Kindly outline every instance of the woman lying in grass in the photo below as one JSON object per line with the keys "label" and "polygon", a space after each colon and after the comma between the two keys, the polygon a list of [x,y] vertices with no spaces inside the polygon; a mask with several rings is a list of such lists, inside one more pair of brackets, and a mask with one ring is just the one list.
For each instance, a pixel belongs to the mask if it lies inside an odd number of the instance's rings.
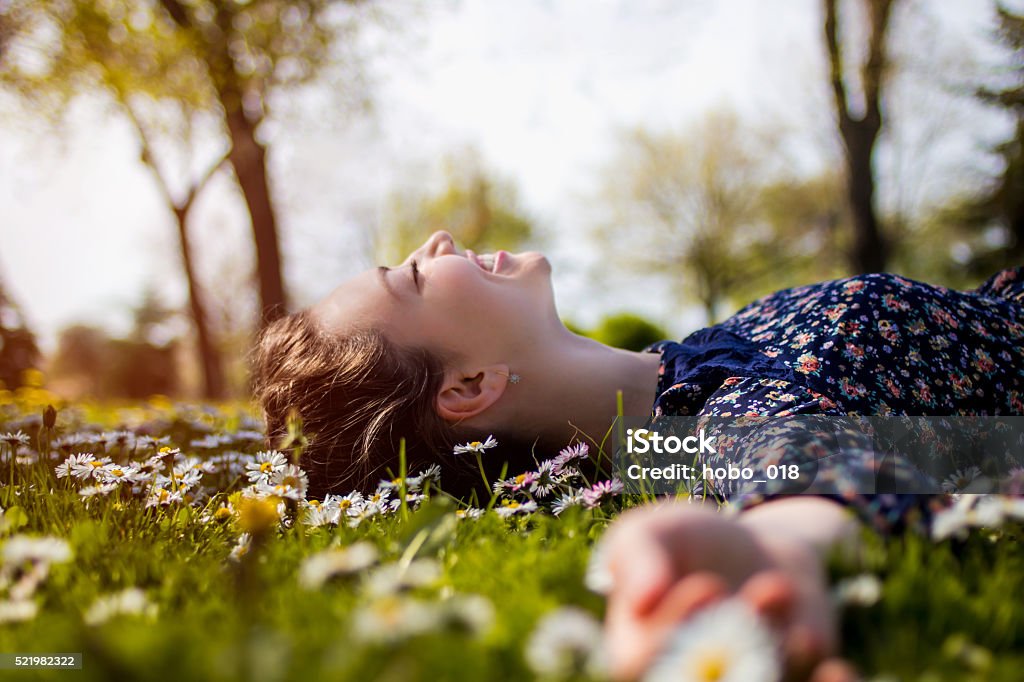
{"label": "woman lying in grass", "polygon": [[[617,413],[616,394],[621,391],[625,415],[673,416],[898,415],[1024,415],[1024,269],[1002,271],[974,292],[957,292],[879,273],[778,292],[755,302],[719,325],[697,332],[681,343],[663,342],[640,353],[614,349],[567,331],[556,313],[547,259],[538,253],[480,255],[456,249],[450,234],[437,232],[399,267],[370,270],[344,283],[315,306],[269,325],[255,353],[257,390],[274,443],[287,433],[289,415],[297,413],[310,440],[303,456],[311,496],[369,486],[399,470],[399,438],[406,438],[408,471],[438,462],[454,443],[497,435],[499,441],[524,443],[522,465],[529,461],[531,449],[553,451],[583,433],[601,439]],[[837,651],[836,628],[826,595],[823,553],[858,536],[856,517],[885,531],[909,518],[926,524],[932,499],[908,494],[865,495],[849,482],[875,475],[873,458],[846,455],[819,461],[813,495],[794,497],[768,494],[742,500],[744,514],[731,517],[689,505],[665,505],[628,512],[610,530],[605,543],[611,578],[607,625],[613,669],[622,678],[634,677],[646,669],[673,625],[727,594],[737,594],[778,628],[789,668],[799,676],[815,669],[818,679],[845,679],[847,672],[828,658]],[[889,477],[898,484],[922,477],[913,466],[899,461]],[[757,465],[755,450],[743,464]]]}

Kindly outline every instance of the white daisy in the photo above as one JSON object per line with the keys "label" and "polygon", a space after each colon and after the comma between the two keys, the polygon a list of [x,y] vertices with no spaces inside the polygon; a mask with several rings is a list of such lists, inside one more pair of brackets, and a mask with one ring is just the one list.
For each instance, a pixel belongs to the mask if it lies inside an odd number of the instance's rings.
{"label": "white daisy", "polygon": [[11,447],[30,444],[31,438],[20,430],[13,432],[7,432],[0,436],[0,440]]}
{"label": "white daisy", "polygon": [[739,599],[730,599],[700,611],[678,628],[670,638],[663,653],[654,663],[643,679],[648,682],[678,681],[708,682],[777,682],[782,674],[777,641],[771,631],[748,605]]}
{"label": "white daisy", "polygon": [[444,615],[438,605],[421,600],[412,599],[397,595],[387,595],[355,610],[352,616],[350,632],[353,637],[367,643],[392,643],[414,636],[434,631],[443,623]]}
{"label": "white daisy", "polygon": [[83,453],[69,456],[60,464],[55,467],[55,471],[57,478],[71,477],[82,478],[92,475],[94,467],[88,466],[89,462],[96,458],[91,454]]}
{"label": "white daisy", "polygon": [[34,601],[28,600],[4,600],[0,602],[0,623],[21,622],[34,619],[38,612],[38,606]]}
{"label": "white daisy", "polygon": [[448,596],[440,602],[444,623],[447,626],[457,630],[474,634],[480,634],[484,632],[493,624],[495,609],[490,600],[480,595],[460,595]]}
{"label": "white daisy", "polygon": [[522,502],[511,500],[503,500],[500,506],[495,509],[496,513],[503,518],[508,518],[515,515],[526,515],[536,511],[538,507],[536,503],[532,501]]}
{"label": "white daisy", "polygon": [[589,444],[582,442],[575,445],[564,448],[559,453],[553,460],[553,470],[556,475],[561,474],[566,469],[568,464],[576,460],[583,459],[589,456]]}
{"label": "white daisy", "polygon": [[440,486],[441,472],[441,467],[437,464],[432,464],[426,469],[420,472],[417,477],[420,481],[421,487],[426,487],[428,483],[434,487]]}
{"label": "white daisy", "polygon": [[524,656],[531,669],[540,677],[573,678],[597,675],[601,669],[600,657],[603,639],[601,625],[593,615],[577,607],[561,607],[543,617],[538,623],[525,645]]}
{"label": "white daisy", "polygon": [[70,463],[70,473],[73,477],[85,480],[96,477],[96,471],[112,461],[109,457],[105,457],[98,459],[90,453],[78,454],[78,459]]}
{"label": "white daisy", "polygon": [[194,440],[189,443],[191,448],[206,449],[215,449],[234,442],[234,437],[228,434],[209,434],[200,439]]}
{"label": "white daisy", "polygon": [[250,533],[242,533],[239,537],[235,546],[230,553],[229,558],[234,561],[240,561],[242,557],[247,554],[251,546],[252,537]]}
{"label": "white daisy", "polygon": [[150,601],[141,589],[133,587],[112,594],[104,595],[96,599],[83,616],[83,620],[86,625],[95,626],[103,623],[118,615],[126,615],[141,616],[151,619],[156,618],[158,607]]}
{"label": "white daisy", "polygon": [[257,483],[257,487],[263,494],[292,499],[297,501],[305,499],[306,492],[308,487],[308,475],[299,467],[292,464],[286,464],[283,468],[276,470],[268,483]]}
{"label": "white daisy", "polygon": [[306,589],[317,589],[334,576],[353,574],[370,567],[378,560],[379,552],[375,546],[362,540],[344,548],[326,550],[310,556],[304,560],[299,570],[298,583]]}
{"label": "white daisy", "polygon": [[454,454],[481,453],[488,449],[495,447],[499,444],[490,434],[485,441],[475,441],[460,445],[456,445],[453,450]]}
{"label": "white daisy", "polygon": [[558,500],[552,507],[552,511],[555,516],[559,515],[567,509],[571,507],[581,506],[584,501],[582,490],[571,490],[567,493],[562,494]]}
{"label": "white daisy", "polygon": [[208,459],[203,459],[194,456],[190,456],[184,458],[173,466],[173,470],[175,474],[180,476],[185,474],[190,471],[196,471],[201,473],[216,473],[217,469],[216,464]]}
{"label": "white daisy", "polygon": [[441,578],[442,572],[441,566],[436,560],[423,558],[414,560],[406,564],[400,563],[391,563],[385,564],[366,574],[363,580],[363,588],[367,594],[379,596],[432,585]]}
{"label": "white daisy", "polygon": [[107,482],[96,485],[85,486],[79,490],[79,495],[82,497],[105,496],[117,489],[120,485],[116,482]]}
{"label": "white daisy", "polygon": [[275,474],[283,470],[288,463],[287,457],[283,454],[275,450],[258,452],[252,462],[245,464],[246,475],[251,483],[262,482],[269,483]]}
{"label": "white daisy", "polygon": [[341,514],[347,515],[350,514],[351,510],[361,508],[364,503],[363,495],[357,491],[353,491],[344,496],[340,496],[335,494],[327,494],[324,499],[323,505],[327,506],[329,505],[336,506]]}
{"label": "white daisy", "polygon": [[113,463],[108,463],[97,470],[94,474],[95,478],[106,483],[132,483],[147,479],[148,475],[141,471],[134,462],[126,465],[122,465]]}
{"label": "white daisy", "polygon": [[62,539],[48,536],[42,537],[35,537],[23,535],[10,537],[3,545],[2,553],[5,564],[17,566],[29,562],[61,563],[68,561],[72,558],[72,552],[67,542]]}
{"label": "white daisy", "polygon": [[357,528],[364,522],[380,514],[381,510],[377,505],[362,503],[357,506],[351,507],[347,510],[348,520],[348,526],[351,528]]}
{"label": "white daisy", "polygon": [[962,492],[975,480],[980,477],[982,472],[978,466],[970,466],[956,471],[942,482],[942,488],[944,492],[951,493],[958,493]]}
{"label": "white daisy", "polygon": [[834,595],[837,602],[842,605],[868,607],[877,603],[881,596],[882,590],[882,583],[876,575],[866,573],[840,580],[834,590]]}
{"label": "white daisy", "polygon": [[483,509],[470,507],[469,508],[456,510],[455,514],[457,519],[478,519],[483,515],[484,511]]}
{"label": "white daisy", "polygon": [[145,507],[159,506],[166,506],[183,501],[183,491],[172,491],[157,485],[153,485],[148,488]]}

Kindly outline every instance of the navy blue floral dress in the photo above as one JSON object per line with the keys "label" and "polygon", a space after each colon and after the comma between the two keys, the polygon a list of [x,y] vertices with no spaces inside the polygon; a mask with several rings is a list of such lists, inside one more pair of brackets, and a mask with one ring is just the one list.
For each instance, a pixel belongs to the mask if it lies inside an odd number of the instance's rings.
{"label": "navy blue floral dress", "polygon": [[[828,496],[851,506],[864,519],[882,531],[905,525],[926,526],[933,510],[945,504],[942,496],[865,491],[864,480],[877,478],[882,459],[872,456],[870,442],[843,450],[843,455],[807,436],[806,421],[801,436],[780,440],[779,419],[803,414],[845,418],[854,415],[1024,415],[1024,267],[1001,271],[974,291],[963,292],[917,282],[891,274],[871,274],[784,290],[755,301],[724,322],[697,332],[678,343],[665,340],[646,349],[663,354],[652,421],[671,416],[722,418],[772,417],[771,448],[761,447],[756,437],[727,456],[733,464],[804,462],[813,451],[816,471],[812,492]],[[914,480],[928,478],[912,461],[886,459],[899,491],[913,489]],[[743,508],[773,496],[771,485],[755,494],[733,495],[726,484],[712,491]],[[944,472],[951,476],[963,475],[971,463],[958,458],[961,453],[950,450]],[[1024,457],[1019,449],[1012,449],[1001,463],[1004,470],[1020,469]]]}

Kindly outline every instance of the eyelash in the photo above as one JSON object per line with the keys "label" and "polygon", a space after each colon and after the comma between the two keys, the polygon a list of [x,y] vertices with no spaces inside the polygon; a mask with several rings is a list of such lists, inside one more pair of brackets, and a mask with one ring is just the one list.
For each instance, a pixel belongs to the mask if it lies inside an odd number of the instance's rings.
{"label": "eyelash", "polygon": [[420,285],[419,278],[419,272],[417,263],[414,259],[411,264],[413,280],[418,290]]}

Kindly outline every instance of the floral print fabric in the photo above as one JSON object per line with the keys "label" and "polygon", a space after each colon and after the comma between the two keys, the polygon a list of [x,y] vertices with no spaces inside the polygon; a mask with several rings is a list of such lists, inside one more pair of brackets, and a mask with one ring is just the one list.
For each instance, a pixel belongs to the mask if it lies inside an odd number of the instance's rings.
{"label": "floral print fabric", "polygon": [[[837,452],[835,428],[824,424],[820,439],[807,435],[805,418],[787,441],[784,418],[799,415],[897,416],[962,415],[989,416],[1024,415],[1024,267],[999,272],[974,291],[963,292],[921,283],[891,274],[870,274],[779,291],[752,303],[721,324],[696,332],[680,343],[664,341],[647,348],[662,355],[659,383],[651,420],[674,415],[713,418],[770,417],[771,431],[758,431],[727,455],[735,465],[762,466],[766,461],[812,463],[816,471],[811,492],[829,496],[849,505],[878,529],[926,524],[933,510],[945,502],[939,495],[860,493],[869,487],[865,481],[877,481],[884,461],[886,478],[896,490],[930,489],[924,473],[904,457],[876,457],[876,445],[862,433],[845,436],[841,452]],[[738,495],[727,485],[711,491],[745,507],[785,491],[782,482],[757,495]],[[974,466],[950,453],[942,473],[968,479]],[[1021,467],[1019,447],[1000,463],[1004,473]]]}

